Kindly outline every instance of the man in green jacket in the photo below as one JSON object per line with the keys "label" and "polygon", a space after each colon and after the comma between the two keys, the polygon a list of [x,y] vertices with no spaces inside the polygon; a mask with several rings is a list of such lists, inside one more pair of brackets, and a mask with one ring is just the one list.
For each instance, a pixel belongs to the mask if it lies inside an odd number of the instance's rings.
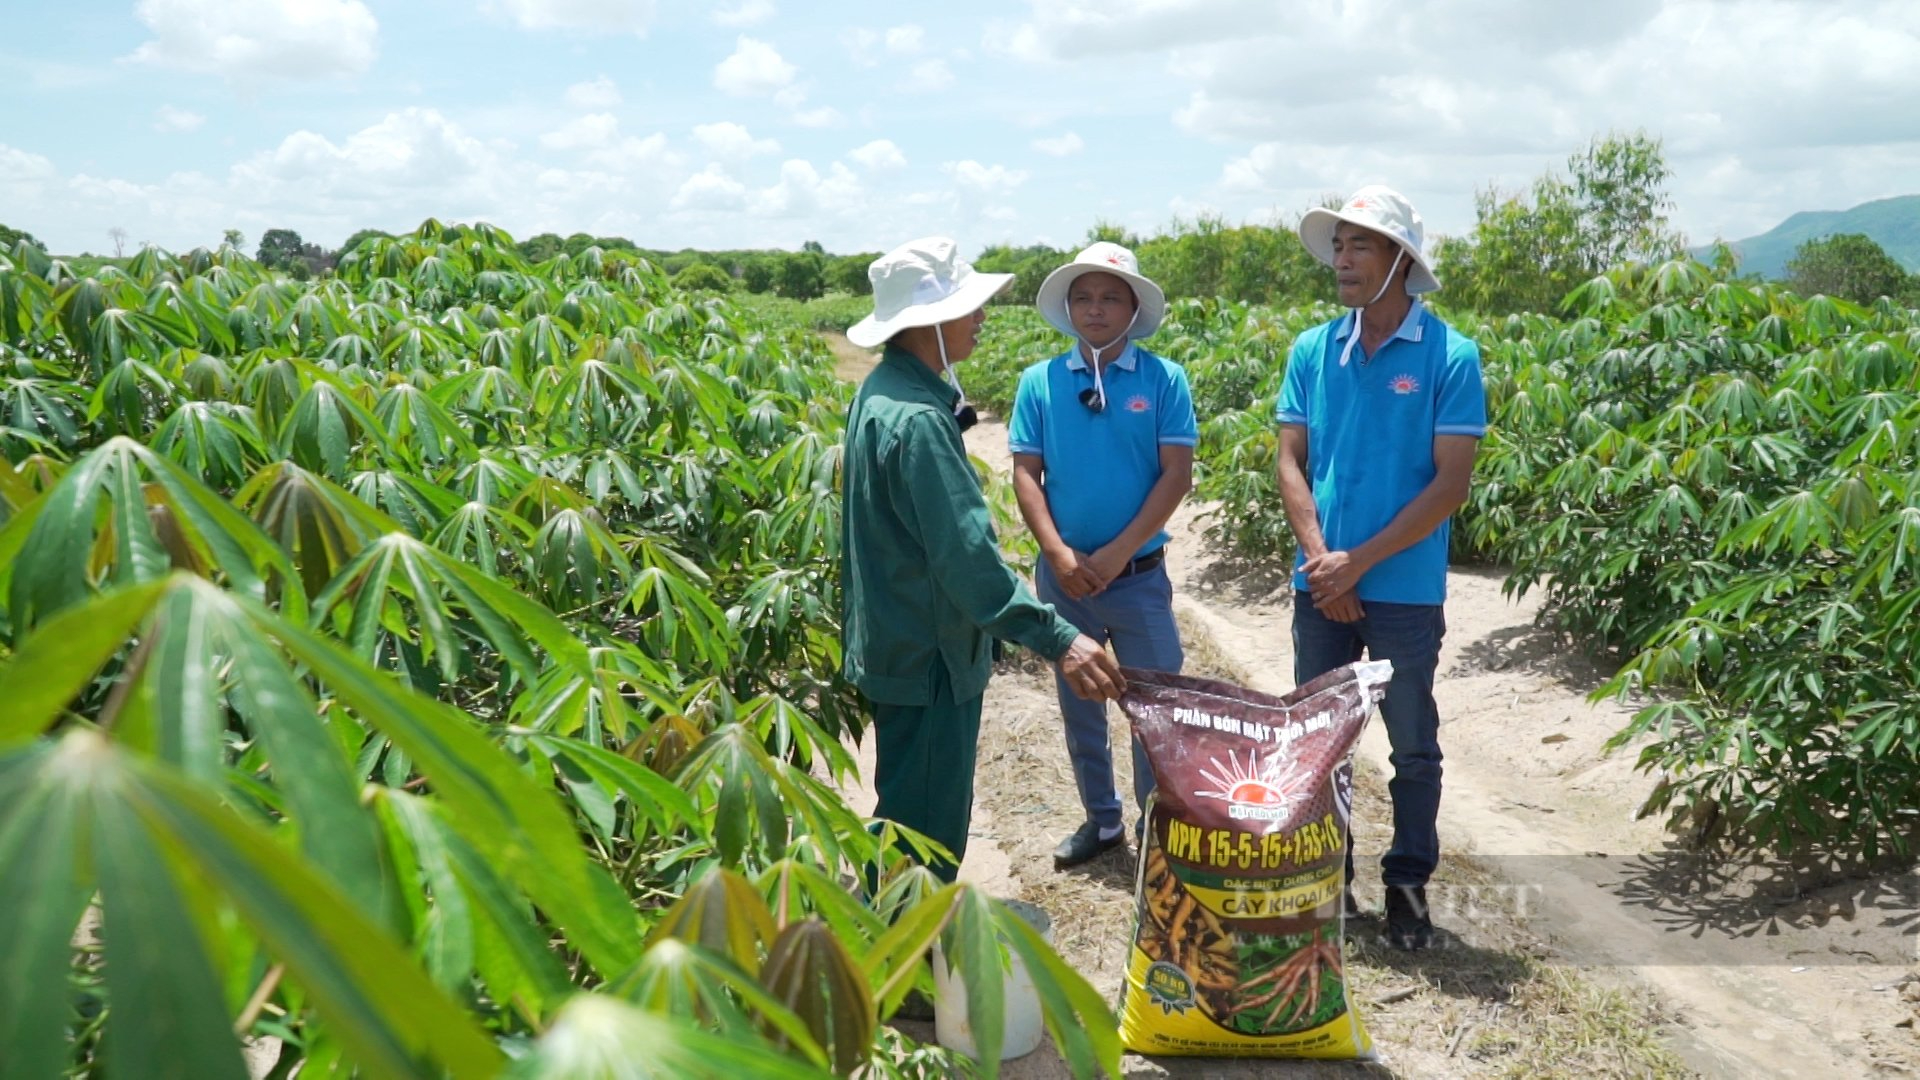
{"label": "man in green jacket", "polygon": [[847,331],[851,342],[869,348],[885,343],[883,359],[861,386],[849,416],[843,465],[843,646],[845,674],[870,701],[876,744],[876,815],[922,832],[949,850],[953,861],[931,867],[944,880],[953,881],[966,848],[982,699],[991,672],[993,639],[1013,640],[1056,663],[1069,688],[1090,699],[1116,699],[1125,687],[1117,665],[1104,649],[1035,597],[1002,559],[985,500],[960,434],[976,420],[951,368],[973,352],[986,301],[1011,281],[1011,275],[974,273],[949,238],[931,237],[904,244],[871,264],[875,312]]}

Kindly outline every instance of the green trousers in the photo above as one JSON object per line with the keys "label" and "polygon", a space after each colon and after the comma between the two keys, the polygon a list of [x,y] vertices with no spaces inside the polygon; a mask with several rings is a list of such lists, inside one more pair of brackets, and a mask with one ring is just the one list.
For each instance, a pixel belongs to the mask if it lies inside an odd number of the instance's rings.
{"label": "green trousers", "polygon": [[871,703],[876,741],[875,787],[878,796],[874,815],[914,829],[947,847],[955,861],[950,864],[937,861],[929,868],[944,881],[953,882],[966,849],[972,808],[976,753],[983,702],[981,695],[957,702],[943,670],[937,673],[934,700],[928,705],[911,706]]}

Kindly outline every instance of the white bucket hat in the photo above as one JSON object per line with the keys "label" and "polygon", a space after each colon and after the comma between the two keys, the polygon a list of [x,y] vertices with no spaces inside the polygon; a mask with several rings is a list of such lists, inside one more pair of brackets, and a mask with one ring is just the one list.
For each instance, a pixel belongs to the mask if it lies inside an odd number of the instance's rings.
{"label": "white bucket hat", "polygon": [[847,338],[860,348],[878,347],[900,330],[941,324],[973,313],[1014,279],[1012,274],[979,273],[957,255],[957,245],[951,238],[935,236],[908,241],[872,262],[868,272],[873,287],[874,311],[846,331]]}
{"label": "white bucket hat", "polygon": [[1135,316],[1126,336],[1131,339],[1144,338],[1154,333],[1162,323],[1166,310],[1165,295],[1157,284],[1140,274],[1136,257],[1132,251],[1116,243],[1100,241],[1082,250],[1073,261],[1056,269],[1044,280],[1037,293],[1036,306],[1048,323],[1068,336],[1077,336],[1067,309],[1067,300],[1073,282],[1085,274],[1093,272],[1109,273],[1126,281],[1133,291],[1138,305]]}
{"label": "white bucket hat", "polygon": [[1331,266],[1334,260],[1333,239],[1337,225],[1343,221],[1384,234],[1396,242],[1414,262],[1405,285],[1410,296],[1433,292],[1441,287],[1424,254],[1424,227],[1422,218],[1409,201],[1397,191],[1381,185],[1368,185],[1356,191],[1340,209],[1314,208],[1303,214],[1297,230],[1307,249],[1323,264]]}

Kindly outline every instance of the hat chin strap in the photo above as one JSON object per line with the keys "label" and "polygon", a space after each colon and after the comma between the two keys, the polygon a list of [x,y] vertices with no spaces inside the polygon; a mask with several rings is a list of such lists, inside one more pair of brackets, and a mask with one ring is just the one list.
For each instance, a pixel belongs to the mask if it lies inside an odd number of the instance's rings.
{"label": "hat chin strap", "polygon": [[943,372],[947,380],[959,396],[959,401],[955,409],[956,413],[970,403],[950,364],[944,342],[944,333],[940,330],[940,325],[936,325],[934,329]]}
{"label": "hat chin strap", "polygon": [[[1093,346],[1092,342],[1076,334],[1076,340],[1088,346],[1093,354],[1092,368],[1094,373],[1094,390],[1103,409],[1107,403],[1103,383],[1101,354],[1108,349],[1125,342],[1138,317],[1140,306],[1136,300],[1133,314],[1120,335],[1103,346]],[[1068,309],[1067,314],[1068,325],[1072,325],[1071,313]]]}
{"label": "hat chin strap", "polygon": [[1354,347],[1361,335],[1361,314],[1366,308],[1379,301],[1393,281],[1399,265],[1405,254],[1405,249],[1396,244],[1396,254],[1386,279],[1374,297],[1359,307],[1352,309],[1354,313],[1354,325],[1340,359],[1341,367],[1347,366]]}

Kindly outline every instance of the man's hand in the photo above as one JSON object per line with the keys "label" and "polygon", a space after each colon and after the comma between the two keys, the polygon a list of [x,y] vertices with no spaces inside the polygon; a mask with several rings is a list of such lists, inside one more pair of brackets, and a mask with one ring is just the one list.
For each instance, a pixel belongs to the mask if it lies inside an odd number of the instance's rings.
{"label": "man's hand", "polygon": [[1325,599],[1353,591],[1369,568],[1354,558],[1349,551],[1335,550],[1307,559],[1302,567],[1317,605]]}
{"label": "man's hand", "polygon": [[1106,649],[1084,634],[1076,637],[1066,654],[1058,661],[1058,667],[1068,686],[1079,697],[1089,700],[1104,700],[1117,699],[1125,690],[1126,684],[1117,663]]}
{"label": "man's hand", "polygon": [[1087,563],[1099,583],[1098,591],[1102,591],[1115,580],[1131,561],[1131,552],[1110,544],[1101,548],[1088,558]]}
{"label": "man's hand", "polygon": [[1364,617],[1364,610],[1356,592],[1349,591],[1322,599],[1316,594],[1313,600],[1314,606],[1326,617],[1332,621],[1342,623],[1356,622]]}
{"label": "man's hand", "polygon": [[1053,576],[1068,597],[1078,600],[1097,593],[1105,586],[1091,566],[1086,555],[1066,545],[1062,545],[1054,550],[1043,552]]}

